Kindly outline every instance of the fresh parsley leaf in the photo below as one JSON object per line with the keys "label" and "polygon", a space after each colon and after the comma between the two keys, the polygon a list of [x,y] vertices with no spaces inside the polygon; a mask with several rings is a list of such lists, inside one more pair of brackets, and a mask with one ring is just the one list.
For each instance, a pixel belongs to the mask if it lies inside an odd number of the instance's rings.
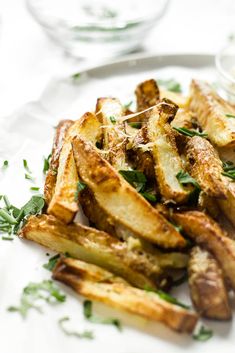
{"label": "fresh parsley leaf", "polygon": [[30,200],[20,209],[20,213],[23,212],[25,218],[26,217],[30,215],[35,215],[41,213],[45,203],[44,198],[40,195],[33,195]]}
{"label": "fresh parsley leaf", "polygon": [[23,290],[21,297],[19,306],[10,306],[7,311],[14,312],[18,312],[24,317],[26,317],[30,309],[35,309],[40,312],[42,312],[40,306],[36,305],[39,300],[43,300],[48,303],[61,302],[61,303],[66,300],[66,296],[60,292],[59,288],[55,285],[53,281],[49,280],[45,280],[38,283],[29,283]]}
{"label": "fresh parsley leaf", "polygon": [[78,199],[78,196],[80,192],[86,188],[87,186],[86,184],[80,181],[78,181],[77,185],[77,189],[75,193],[75,201],[79,200]]}
{"label": "fresh parsley leaf", "polygon": [[58,255],[55,255],[50,258],[49,257],[48,263],[44,264],[43,267],[44,268],[50,271],[52,271],[56,265],[60,257],[60,254],[56,254]]}
{"label": "fresh parsley leaf", "polygon": [[231,118],[235,118],[235,115],[233,114],[225,114],[226,117]]}
{"label": "fresh parsley leaf", "polygon": [[152,292],[156,294],[162,299],[173,304],[181,307],[186,309],[190,309],[190,306],[186,305],[183,303],[182,303],[177,299],[169,294],[161,290],[157,290],[150,288],[152,287],[147,286],[146,285],[144,289],[147,291]]}
{"label": "fresh parsley leaf", "polygon": [[205,341],[209,340],[213,335],[213,331],[211,329],[207,328],[202,325],[200,328],[199,332],[193,335],[193,339],[196,340],[204,342]]}
{"label": "fresh parsley leaf", "polygon": [[119,320],[114,318],[103,318],[93,315],[92,310],[92,302],[89,300],[85,300],[83,304],[83,311],[85,318],[91,322],[96,323],[105,324],[109,324],[113,325],[120,331],[122,330],[122,326]]}
{"label": "fresh parsley leaf", "polygon": [[60,319],[59,319],[58,323],[63,332],[68,336],[74,336],[78,338],[93,339],[94,339],[94,336],[92,331],[84,330],[83,332],[71,331],[66,328],[65,329],[64,323],[69,321],[70,320],[67,316]]}
{"label": "fresh parsley leaf", "polygon": [[112,123],[115,124],[116,122],[116,118],[114,116],[110,116],[109,118]]}
{"label": "fresh parsley leaf", "polygon": [[119,170],[119,173],[123,176],[125,180],[131,184],[132,186],[136,188],[137,192],[139,192],[144,189],[144,188],[146,184],[147,180],[144,174],[144,173],[141,172],[136,170]]}
{"label": "fresh parsley leaf", "polygon": [[196,188],[200,190],[200,187],[196,180],[190,176],[186,171],[185,173],[182,169],[179,173],[177,173],[176,177],[180,183],[180,184],[184,185],[191,184],[195,186]]}
{"label": "fresh parsley leaf", "polygon": [[158,79],[157,82],[160,86],[162,86],[168,90],[169,91],[177,93],[181,93],[182,91],[182,89],[180,83],[178,82],[174,79],[162,80],[164,79]]}
{"label": "fresh parsley leaf", "polygon": [[156,195],[149,192],[140,192],[141,195],[148,201],[153,202],[151,203],[155,203],[157,202],[157,198]]}
{"label": "fresh parsley leaf", "polygon": [[133,128],[140,129],[142,127],[142,123],[140,122],[129,122],[129,125]]}
{"label": "fresh parsley leaf", "polygon": [[53,155],[49,154],[47,158],[44,157],[43,172],[45,175],[49,169],[50,165],[51,156]]}
{"label": "fresh parsley leaf", "polygon": [[8,160],[4,160],[3,162],[2,169],[6,169],[9,165],[9,164]]}
{"label": "fresh parsley leaf", "polygon": [[26,171],[30,174],[32,173],[28,166],[27,160],[23,159],[23,165]]}
{"label": "fresh parsley leaf", "polygon": [[177,128],[178,127],[173,127],[173,129],[182,134],[189,137],[197,136],[204,137],[204,138],[208,137],[208,134],[206,133],[201,132],[194,130],[191,129],[191,130],[188,129],[183,127]]}

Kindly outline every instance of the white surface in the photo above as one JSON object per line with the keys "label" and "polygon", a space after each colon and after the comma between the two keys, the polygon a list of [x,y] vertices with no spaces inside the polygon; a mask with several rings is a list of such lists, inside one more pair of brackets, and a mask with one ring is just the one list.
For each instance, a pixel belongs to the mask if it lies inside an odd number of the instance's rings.
{"label": "white surface", "polygon": [[[30,16],[24,6],[24,0],[0,0],[0,14],[2,18],[2,28],[0,36],[0,117],[7,115],[28,101],[37,99],[44,87],[51,77],[61,75],[78,70],[79,71],[90,63],[73,60],[64,54],[47,39],[39,26]],[[160,24],[156,27],[143,44],[143,51],[155,53],[174,53],[181,52],[215,53],[223,46],[231,32],[235,32],[235,0],[172,0],[169,9],[165,17]]]}
{"label": "white surface", "polygon": [[[92,352],[107,353],[127,353],[184,352],[189,350],[193,353],[203,349],[203,353],[218,352],[228,353],[234,351],[234,324],[210,322],[208,326],[214,330],[214,337],[209,341],[204,343],[193,341],[191,337],[174,333],[162,325],[146,321],[105,307],[99,304],[95,304],[95,312],[103,316],[110,316],[119,318],[123,324],[123,332],[119,333],[114,327],[88,323],[83,317],[81,299],[65,286],[58,284],[67,295],[67,302],[51,307],[46,304],[42,304],[43,316],[32,310],[24,321],[17,313],[10,313],[5,310],[9,306],[18,304],[23,287],[32,281],[37,282],[50,277],[50,273],[41,267],[49,258],[45,255],[47,250],[29,242],[16,239],[12,242],[1,241],[0,252],[0,276],[1,280],[0,303],[0,353],[35,353],[50,352],[55,353],[74,352],[88,353]],[[203,78],[214,81],[214,71],[208,68],[194,69],[171,67],[149,71],[140,62],[136,68],[133,61],[129,64],[132,69],[122,74],[113,68],[114,76],[107,78],[103,69],[94,70],[83,76],[76,86],[67,79],[51,81],[38,103],[29,104],[0,124],[0,131],[7,130],[8,136],[8,142],[13,141],[15,145],[13,149],[0,138],[0,150],[3,157],[9,155],[10,167],[0,175],[1,188],[0,192],[8,195],[13,204],[19,206],[29,199],[30,195],[29,190],[31,183],[24,179],[24,171],[21,159],[27,159],[30,168],[36,178],[36,185],[42,185],[42,157],[50,152],[54,124],[61,118],[61,111],[66,117],[73,118],[79,117],[79,113],[92,107],[98,92],[101,96],[106,94],[117,95],[125,102],[132,98],[135,85],[141,80],[151,77],[168,78],[173,76],[181,81],[186,90],[191,77]],[[57,322],[62,316],[69,316],[72,322],[67,325],[73,330],[89,329],[94,331],[95,337],[94,341],[87,341],[65,336],[59,329]],[[190,300],[186,296],[187,290],[183,288],[177,290],[177,296],[186,302]],[[189,63],[200,63],[199,57]],[[180,58],[173,58],[171,62],[175,62]],[[156,67],[159,61],[156,57]],[[124,64],[123,69],[128,66]]]}

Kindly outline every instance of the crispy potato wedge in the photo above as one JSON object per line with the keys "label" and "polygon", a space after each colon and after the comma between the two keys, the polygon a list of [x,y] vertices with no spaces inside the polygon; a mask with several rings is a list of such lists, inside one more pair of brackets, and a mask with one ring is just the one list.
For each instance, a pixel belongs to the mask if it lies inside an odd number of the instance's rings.
{"label": "crispy potato wedge", "polygon": [[217,201],[219,206],[226,216],[235,227],[235,183],[231,182],[229,182],[227,187],[226,200],[222,200],[222,199]]}
{"label": "crispy potato wedge", "polygon": [[173,226],[169,223],[128,183],[115,170],[108,162],[102,159],[90,143],[86,142],[81,137],[75,137],[72,142],[75,160],[79,176],[88,186],[92,191],[96,200],[103,209],[115,220],[123,225],[137,236],[160,246],[167,248],[181,247],[185,245],[185,239],[177,232]]}
{"label": "crispy potato wedge", "polygon": [[76,260],[63,258],[58,263],[53,272],[53,278],[62,282],[70,286],[78,293],[92,300],[96,300],[119,309],[142,316],[148,319],[161,322],[177,332],[186,332],[191,333],[196,325],[198,317],[195,313],[191,311],[172,304],[160,298],[157,294],[139,289],[130,286],[119,278],[115,277],[110,273],[94,266],[86,265]]}
{"label": "crispy potato wedge", "polygon": [[54,191],[56,183],[57,176],[57,172],[59,165],[59,160],[60,154],[65,138],[67,132],[69,128],[74,122],[71,120],[61,120],[56,128],[56,129],[53,143],[51,156],[49,169],[46,176],[44,187],[44,197],[46,205],[49,205],[50,202],[54,193]]}
{"label": "crispy potato wedge", "polygon": [[188,102],[188,98],[184,96],[180,93],[176,93],[176,92],[169,91],[165,89],[161,86],[160,87],[160,96],[161,100],[165,98],[170,100],[174,102],[176,104],[181,108],[187,108]]}
{"label": "crispy potato wedge", "polygon": [[[137,104],[137,111],[141,112],[142,111],[159,103],[160,99],[160,92],[157,83],[154,79],[150,79],[140,83],[136,88],[135,92]],[[139,121],[143,121],[147,119],[147,117],[144,113],[139,116],[138,117]]]}
{"label": "crispy potato wedge", "polygon": [[59,157],[59,165],[55,190],[47,211],[50,214],[55,216],[66,223],[68,223],[72,221],[78,209],[78,205],[75,198],[75,194],[77,189],[78,177],[71,144],[72,137],[79,135],[94,143],[101,138],[101,125],[97,117],[91,113],[86,113],[69,128],[68,132]]}
{"label": "crispy potato wedge", "polygon": [[202,316],[207,318],[221,320],[227,320],[231,319],[232,314],[230,305],[229,304],[228,296],[222,272],[217,262],[214,258],[208,251],[197,246],[195,246],[191,252],[188,271],[189,273],[189,284],[191,297],[195,307]]}
{"label": "crispy potato wedge", "polygon": [[[27,223],[20,232],[19,236],[38,243],[60,253],[68,253],[74,257],[103,267],[125,278],[129,282],[138,287],[144,288],[145,285],[158,286],[165,285],[165,275],[163,270],[160,265],[161,262],[167,269],[167,257],[163,255],[156,256],[143,250],[131,249],[126,242],[122,242],[116,238],[104,232],[77,223],[66,225],[52,216],[43,215],[38,217],[34,216],[30,217]],[[171,261],[182,261],[183,257],[179,255],[177,260],[177,253]],[[186,258],[184,261],[187,262]]]}
{"label": "crispy potato wedge", "polygon": [[226,188],[226,184],[222,176],[223,169],[221,160],[219,158],[218,154],[210,142],[203,138],[198,136],[194,136],[188,140],[185,150],[187,162],[187,169],[192,177],[196,179],[202,190],[209,196],[222,199],[226,199],[227,192]]}
{"label": "crispy potato wedge", "polygon": [[102,125],[103,137],[103,149],[107,152],[103,157],[108,160],[114,168],[118,170],[122,169],[126,169],[128,166],[126,162],[126,156],[125,152],[126,138],[124,128],[124,122],[117,121],[125,114],[123,108],[119,100],[115,98],[98,98],[96,108],[97,115]]}
{"label": "crispy potato wedge", "polygon": [[182,186],[176,177],[177,174],[184,169],[176,145],[174,133],[167,120],[174,115],[177,109],[172,105],[166,102],[162,102],[162,104],[154,108],[150,113],[148,124],[148,136],[149,140],[152,145],[151,151],[155,164],[155,172],[161,195],[162,195],[165,200],[172,200],[179,204],[187,201],[191,188],[185,187]]}
{"label": "crispy potato wedge", "polygon": [[183,127],[189,129],[193,129],[194,127],[195,119],[193,116],[192,112],[186,109],[180,108],[177,112],[174,118],[171,123],[171,126],[174,127],[179,128]]}
{"label": "crispy potato wedge", "polygon": [[174,213],[172,217],[175,222],[179,225],[183,227],[183,229],[187,234],[191,238],[200,246],[205,248],[212,253],[220,265],[223,271],[224,275],[229,282],[232,288],[235,290],[235,275],[234,277],[235,269],[235,241],[227,237],[226,234],[215,221],[205,214],[199,211],[184,211],[186,212]]}
{"label": "crispy potato wedge", "polygon": [[193,80],[191,84],[191,90],[189,103],[189,107],[197,116],[198,121],[202,128],[208,135],[212,143],[220,147],[227,146],[235,146],[235,119],[230,118],[225,115],[230,114],[235,115],[235,108],[226,101],[221,98],[206,82]]}

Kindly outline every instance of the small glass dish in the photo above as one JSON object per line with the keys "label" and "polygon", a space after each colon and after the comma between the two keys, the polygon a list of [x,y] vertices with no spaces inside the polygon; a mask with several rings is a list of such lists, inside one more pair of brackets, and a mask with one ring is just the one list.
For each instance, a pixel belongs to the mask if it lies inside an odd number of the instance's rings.
{"label": "small glass dish", "polygon": [[95,57],[99,58],[112,57],[116,55],[130,52],[137,48],[142,44],[145,37],[149,30],[155,26],[166,11],[169,0],[118,0],[116,1],[104,0],[67,0],[26,0],[27,7],[32,15],[45,31],[48,36],[72,55],[78,57]]}
{"label": "small glass dish", "polygon": [[226,99],[230,101],[231,103],[235,104],[235,43],[233,40],[232,42],[222,49],[216,56],[215,60],[218,78],[219,87],[221,90],[222,95],[224,95]]}

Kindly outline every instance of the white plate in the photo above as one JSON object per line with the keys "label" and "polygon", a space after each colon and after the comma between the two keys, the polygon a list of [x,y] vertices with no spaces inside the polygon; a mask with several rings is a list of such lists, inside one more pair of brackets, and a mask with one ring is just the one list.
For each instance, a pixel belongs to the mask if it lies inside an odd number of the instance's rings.
{"label": "white plate", "polygon": [[[34,311],[30,311],[28,317],[24,320],[16,313],[10,313],[6,311],[7,306],[18,304],[23,287],[31,281],[39,281],[50,278],[50,273],[41,267],[47,260],[46,249],[26,241],[16,239],[11,242],[1,241],[0,252],[0,276],[1,280],[0,301],[0,352],[7,353],[77,352],[88,353],[95,351],[99,353],[133,353],[178,352],[188,351],[195,352],[203,349],[204,353],[213,351],[217,352],[223,349],[223,353],[230,352],[234,349],[233,323],[221,323],[211,322],[207,323],[214,331],[214,336],[210,341],[203,343],[198,342],[186,335],[178,335],[160,324],[148,322],[142,319],[116,311],[99,304],[94,305],[95,312],[101,315],[120,318],[124,327],[123,332],[119,333],[114,327],[88,323],[83,317],[81,304],[83,299],[61,284],[57,284],[67,295],[67,302],[53,307],[42,303],[44,314],[41,315]],[[0,194],[7,194],[12,202],[18,206],[29,199],[30,195],[29,189],[31,185],[29,181],[25,180],[22,159],[26,159],[36,178],[36,185],[42,185],[42,157],[50,152],[54,125],[62,118],[78,118],[81,113],[93,108],[97,97],[110,95],[119,97],[125,103],[132,99],[135,86],[143,79],[154,78],[169,78],[173,77],[180,81],[186,90],[192,77],[202,78],[214,81],[213,57],[205,55],[168,55],[170,56],[133,57],[83,72],[75,84],[70,78],[54,79],[49,83],[38,102],[31,102],[12,115],[0,121],[0,156],[2,160],[9,159],[10,166],[0,177]],[[58,326],[57,321],[64,316],[69,316],[72,322],[67,325],[76,330],[90,329],[94,331],[95,337],[94,341],[87,341],[65,336]],[[185,301],[189,300],[186,296],[187,288],[183,287],[175,293]]]}

